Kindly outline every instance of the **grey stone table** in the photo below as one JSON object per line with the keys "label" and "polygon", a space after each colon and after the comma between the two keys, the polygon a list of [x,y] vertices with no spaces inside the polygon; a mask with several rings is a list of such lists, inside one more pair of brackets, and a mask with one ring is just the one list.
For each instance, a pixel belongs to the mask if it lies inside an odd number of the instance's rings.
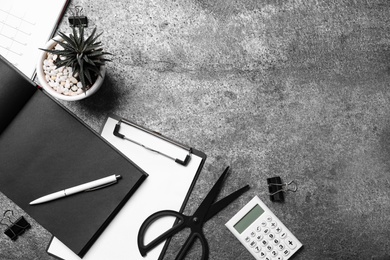
{"label": "grey stone table", "polygon": [[[73,0],[69,8],[80,5],[90,20],[90,28],[96,27],[104,32],[102,39],[106,50],[114,54],[109,64],[105,83],[98,93],[86,100],[72,103],[62,102],[97,132],[109,113],[117,114],[205,152],[209,156],[185,210],[188,215],[193,212],[225,167],[231,165],[231,174],[221,193],[221,197],[249,183],[252,189],[207,223],[204,228],[210,247],[210,260],[240,259],[253,258],[224,225],[233,215],[255,195],[259,196],[304,244],[304,248],[292,259],[388,259],[390,255],[390,120],[389,116],[390,108],[390,2],[386,0],[341,0],[337,1],[307,0],[266,1],[258,0],[136,0],[131,1]],[[53,259],[44,252],[52,235],[27,216],[33,227],[16,242],[12,242],[0,234],[0,259]],[[284,181],[296,180],[300,189],[295,193],[288,193],[284,204],[270,202],[268,197],[266,178],[280,175]],[[172,240],[165,259],[173,259],[186,233]],[[0,195],[1,209],[12,209],[18,214],[24,213],[4,196]],[[187,259],[200,259],[200,245],[196,244]],[[68,10],[59,29],[68,30],[67,17],[72,13]]]}

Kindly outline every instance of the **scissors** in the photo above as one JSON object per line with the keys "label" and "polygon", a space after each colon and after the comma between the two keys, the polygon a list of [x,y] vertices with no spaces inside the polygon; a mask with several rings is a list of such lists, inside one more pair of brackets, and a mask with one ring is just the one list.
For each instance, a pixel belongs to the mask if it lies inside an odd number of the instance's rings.
{"label": "scissors", "polygon": [[[159,211],[153,214],[146,219],[141,226],[138,235],[138,247],[142,256],[144,256],[155,247],[167,239],[178,233],[185,228],[190,228],[190,234],[175,259],[176,260],[184,259],[196,239],[200,240],[202,247],[202,260],[208,260],[209,250],[208,244],[203,232],[203,224],[206,222],[249,189],[249,185],[245,186],[222,199],[214,203],[220,191],[227,174],[229,167],[227,167],[207,195],[193,215],[187,216],[179,212],[171,210],[167,210]],[[167,216],[172,216],[177,218],[176,224],[171,228],[146,245],[144,243],[145,232],[152,223],[161,218]]]}

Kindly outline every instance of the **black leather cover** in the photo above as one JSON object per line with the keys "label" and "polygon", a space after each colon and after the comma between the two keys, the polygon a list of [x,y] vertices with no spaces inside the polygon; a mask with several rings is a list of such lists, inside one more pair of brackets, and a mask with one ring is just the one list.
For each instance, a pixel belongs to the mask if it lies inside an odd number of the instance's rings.
{"label": "black leather cover", "polygon": [[[44,227],[77,254],[82,257],[101,233],[147,176],[146,173],[125,157],[91,129],[60,104],[42,91],[37,89],[31,81],[24,77],[1,57],[0,62],[0,115],[2,131],[0,135],[0,191],[12,200]],[[117,173],[123,177],[117,184],[96,191],[81,193],[46,203],[30,206],[29,202],[44,195],[101,178]]]}

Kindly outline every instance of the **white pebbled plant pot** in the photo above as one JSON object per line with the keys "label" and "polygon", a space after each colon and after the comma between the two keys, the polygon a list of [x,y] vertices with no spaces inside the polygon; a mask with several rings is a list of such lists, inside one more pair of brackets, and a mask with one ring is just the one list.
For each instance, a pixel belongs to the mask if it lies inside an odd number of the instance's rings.
{"label": "white pebbled plant pot", "polygon": [[[95,82],[89,89],[84,92],[78,94],[74,93],[67,95],[63,94],[59,91],[55,90],[52,86],[50,86],[46,78],[46,75],[44,71],[44,61],[46,60],[48,53],[42,50],[42,54],[39,56],[37,66],[37,76],[41,87],[52,96],[58,99],[69,101],[75,101],[79,100],[84,99],[94,94],[100,88],[103,83],[105,77],[106,67],[101,65],[100,72],[101,76],[98,76]],[[44,47],[44,49],[53,49],[57,44],[52,38]],[[53,38],[58,41],[63,40],[59,35]]]}

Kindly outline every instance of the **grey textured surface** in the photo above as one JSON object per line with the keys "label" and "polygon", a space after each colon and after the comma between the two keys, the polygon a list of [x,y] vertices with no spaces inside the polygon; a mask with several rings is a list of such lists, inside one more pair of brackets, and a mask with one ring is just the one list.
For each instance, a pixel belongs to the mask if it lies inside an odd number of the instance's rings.
{"label": "grey textured surface", "polygon": [[[108,113],[115,113],[205,152],[209,156],[184,213],[192,213],[226,166],[231,165],[231,174],[221,193],[221,197],[248,183],[252,189],[206,224],[204,230],[210,246],[210,260],[239,259],[253,258],[223,225],[255,195],[259,196],[300,240],[305,247],[292,259],[387,259],[390,254],[390,231],[388,225],[390,218],[390,119],[389,59],[390,55],[390,4],[387,0],[313,1],[293,0],[285,1],[235,0],[142,0],[126,1],[74,0],[69,8],[81,4],[92,25],[105,32],[102,37],[106,50],[114,54],[113,62],[109,63],[105,84],[99,92],[87,100],[64,104],[98,132]],[[44,252],[51,235],[30,219],[34,226],[15,243],[0,235],[0,259],[53,259]],[[298,192],[287,194],[285,204],[270,203],[267,194],[266,178],[277,175],[286,181],[295,180],[299,186]],[[185,233],[172,241],[165,259],[174,259]],[[0,208],[21,211],[4,196],[0,196]],[[200,248],[197,244],[187,259],[200,259]],[[60,27],[66,30],[67,18]]]}

